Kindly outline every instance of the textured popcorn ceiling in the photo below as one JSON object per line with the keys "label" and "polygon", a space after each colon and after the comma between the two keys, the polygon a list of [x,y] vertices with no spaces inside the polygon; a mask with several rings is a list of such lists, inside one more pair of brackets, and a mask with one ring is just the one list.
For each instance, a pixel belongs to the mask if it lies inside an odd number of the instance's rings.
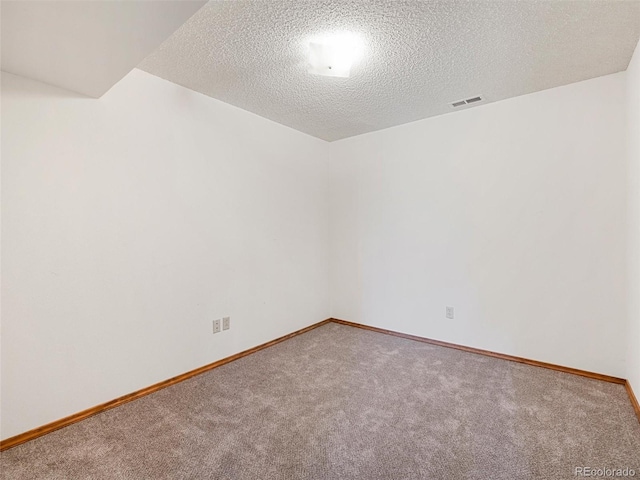
{"label": "textured popcorn ceiling", "polygon": [[[262,0],[229,2],[211,1],[138,66],[145,71],[296,129],[327,140],[335,140],[451,112],[450,102],[479,95],[487,99],[482,104],[625,70],[640,36],[640,1],[597,1],[422,1]],[[309,41],[318,35],[347,31],[362,36],[365,46],[363,58],[353,66],[350,78],[314,76],[307,72],[306,58]]]}

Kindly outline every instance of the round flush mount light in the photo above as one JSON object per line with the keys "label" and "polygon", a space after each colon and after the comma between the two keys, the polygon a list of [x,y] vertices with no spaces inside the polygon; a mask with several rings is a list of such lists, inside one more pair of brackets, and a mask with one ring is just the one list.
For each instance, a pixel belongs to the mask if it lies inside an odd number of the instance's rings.
{"label": "round flush mount light", "polygon": [[349,77],[354,63],[361,58],[363,51],[363,41],[358,35],[348,32],[334,33],[317,36],[309,41],[309,48],[308,59],[309,65],[308,72],[312,74],[334,77]]}

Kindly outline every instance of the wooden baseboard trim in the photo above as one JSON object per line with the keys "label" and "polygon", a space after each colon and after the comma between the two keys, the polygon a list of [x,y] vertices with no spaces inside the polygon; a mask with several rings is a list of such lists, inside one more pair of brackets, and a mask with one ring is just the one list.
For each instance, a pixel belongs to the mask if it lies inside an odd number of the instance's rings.
{"label": "wooden baseboard trim", "polygon": [[587,377],[593,379],[624,385],[628,383],[625,379],[583,370],[558,365],[490,351],[427,338],[403,333],[348,321],[332,318],[332,322],[340,324],[372,331],[444,347],[451,348],[471,353],[479,354],[496,358],[539,367]]}
{"label": "wooden baseboard trim", "polygon": [[628,380],[616,377],[549,363],[499,353],[427,338],[398,332],[339,319],[331,318],[331,322],[353,327],[408,339],[421,342],[478,354],[529,365],[563,372],[581,376],[597,380],[623,385],[626,390],[639,422],[640,422],[640,405]]}
{"label": "wooden baseboard trim", "polygon": [[624,385],[640,422],[640,405],[628,381],[624,379],[582,370],[499,353],[451,343],[403,333],[348,321],[334,318],[329,318],[281,337],[185,373],[88,409],[28,431],[0,441],[0,451],[8,449],[81,421],[89,417],[132,401],[216,368],[309,331],[331,322],[344,325],[440,346],[483,355],[582,376],[593,379]]}
{"label": "wooden baseboard trim", "polygon": [[142,389],[61,419],[42,426],[0,441],[0,451],[8,449],[83,420],[97,414],[145,396],[198,375],[234,361],[309,331],[330,322],[330,318],[317,323],[244,351],[163,381]]}
{"label": "wooden baseboard trim", "polygon": [[626,380],[625,383],[625,387],[633,407],[639,422],[640,422],[640,404],[628,380]]}

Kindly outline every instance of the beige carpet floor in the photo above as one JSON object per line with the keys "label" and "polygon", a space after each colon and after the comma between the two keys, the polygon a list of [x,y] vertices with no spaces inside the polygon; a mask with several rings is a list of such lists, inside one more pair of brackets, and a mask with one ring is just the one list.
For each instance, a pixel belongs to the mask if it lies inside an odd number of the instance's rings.
{"label": "beige carpet floor", "polygon": [[331,479],[448,479],[512,480],[521,479],[573,479],[575,467],[608,468],[633,468],[640,479],[640,425],[622,386],[335,324],[329,324],[181,383],[1,453],[2,478],[11,479]]}

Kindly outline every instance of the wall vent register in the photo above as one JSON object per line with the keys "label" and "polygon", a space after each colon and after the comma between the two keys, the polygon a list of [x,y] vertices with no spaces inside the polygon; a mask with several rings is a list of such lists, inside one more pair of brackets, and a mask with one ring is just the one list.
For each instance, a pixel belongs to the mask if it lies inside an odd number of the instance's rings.
{"label": "wall vent register", "polygon": [[484,99],[480,96],[476,96],[470,98],[458,101],[452,102],[451,105],[453,108],[460,107],[466,105],[471,104],[482,101]]}

